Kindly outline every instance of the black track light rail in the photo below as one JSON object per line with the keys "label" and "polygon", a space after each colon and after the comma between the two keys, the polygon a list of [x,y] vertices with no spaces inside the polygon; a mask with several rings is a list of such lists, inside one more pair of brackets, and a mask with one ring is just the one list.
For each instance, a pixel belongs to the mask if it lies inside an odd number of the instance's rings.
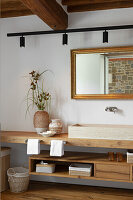
{"label": "black track light rail", "polygon": [[68,33],[84,32],[99,31],[112,30],[133,29],[133,25],[121,25],[119,26],[113,26],[99,27],[83,28],[73,29],[59,30],[43,31],[26,32],[12,33],[8,33],[7,36],[8,37],[25,36],[39,35],[52,34]]}

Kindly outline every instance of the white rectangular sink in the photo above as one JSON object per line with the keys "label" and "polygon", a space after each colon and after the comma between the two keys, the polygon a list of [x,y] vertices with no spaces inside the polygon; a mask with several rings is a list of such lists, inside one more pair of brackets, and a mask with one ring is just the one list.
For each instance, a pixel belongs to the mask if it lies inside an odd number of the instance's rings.
{"label": "white rectangular sink", "polygon": [[78,138],[95,139],[102,139],[119,140],[133,140],[133,126],[131,125],[112,125],[94,124],[86,124],[88,125],[82,124],[74,124],[76,125],[69,126],[68,129],[68,137],[71,138]]}

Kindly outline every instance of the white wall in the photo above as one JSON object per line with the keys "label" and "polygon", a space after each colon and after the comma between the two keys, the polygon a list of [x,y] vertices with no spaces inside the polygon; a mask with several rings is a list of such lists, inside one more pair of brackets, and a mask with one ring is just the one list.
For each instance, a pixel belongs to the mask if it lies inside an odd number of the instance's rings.
{"label": "white wall", "polygon": [[[12,38],[7,38],[6,34],[9,32],[32,31],[45,30],[49,30],[49,27],[42,22],[37,16],[30,16],[28,17],[24,17],[5,19],[1,19],[1,38],[0,45],[1,55],[0,64],[1,62],[0,71],[0,101],[0,112],[2,129],[7,130],[19,130],[34,131],[32,120],[34,111],[31,112],[31,116],[28,116],[25,120],[26,103],[23,101],[28,89],[28,81],[24,78],[28,73],[34,69],[43,71],[46,67],[54,72],[48,74],[46,78],[46,87],[51,92],[52,96],[51,117],[54,118],[56,117],[61,118],[64,124],[64,131],[67,131],[67,125],[74,123],[89,123],[112,124],[133,124],[133,100],[72,100],[71,97],[70,72],[70,49],[112,46],[120,46],[133,45],[133,30],[109,31],[109,44],[102,44],[102,32],[94,32],[69,34],[69,42],[68,46],[62,46],[62,36],[60,35],[30,36],[26,37],[26,48],[19,48],[19,38],[16,37]],[[126,9],[114,10],[90,12],[71,14],[69,16],[69,28],[73,28],[114,25],[132,24],[133,14],[133,8]],[[14,165],[18,165],[18,158],[22,157],[21,162],[25,162],[26,145],[10,145],[14,148],[13,153]],[[122,111],[115,114],[109,113],[104,111],[106,106],[116,106]],[[133,186],[125,183],[124,187],[131,187]],[[115,183],[115,186],[122,187],[122,185]],[[100,182],[101,186],[104,183]],[[81,184],[84,181],[80,181]]]}
{"label": "white wall", "polygon": [[[104,90],[101,92],[100,82],[101,80],[101,63],[100,63],[102,55],[101,57],[100,54],[77,54],[76,57],[76,94],[104,94]],[[103,82],[104,80],[104,79],[102,79]],[[103,75],[102,77],[103,78]]]}

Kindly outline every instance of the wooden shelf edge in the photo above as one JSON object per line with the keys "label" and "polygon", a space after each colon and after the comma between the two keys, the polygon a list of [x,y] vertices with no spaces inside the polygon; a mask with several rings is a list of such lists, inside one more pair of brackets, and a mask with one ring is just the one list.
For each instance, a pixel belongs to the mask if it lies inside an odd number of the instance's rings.
{"label": "wooden shelf edge", "polygon": [[[132,183],[132,181],[128,180],[121,180],[121,179],[119,180],[115,179],[117,180],[113,179],[98,178],[97,178],[93,176],[89,177],[85,176],[79,176],[69,175],[69,172],[62,172],[60,173],[61,172],[55,173],[57,172],[50,174],[52,173],[43,173],[31,172],[28,174],[33,175],[48,176],[54,177],[67,178],[72,178],[76,179],[74,178],[79,179],[91,180],[102,181],[109,181],[113,182],[111,181],[116,182],[125,182]],[[64,173],[64,175],[62,174]]]}
{"label": "wooden shelf edge", "polygon": [[15,131],[1,131],[1,142],[10,143],[21,143],[25,144],[25,141],[28,139],[39,139],[41,140],[41,144],[50,145],[51,140],[62,140],[66,142],[66,145],[71,146],[81,146],[86,147],[105,148],[110,148],[127,149],[133,149],[133,140],[116,140],[98,139],[86,139],[72,138],[68,138],[68,134],[66,133],[61,133],[60,135],[56,135],[52,137],[46,138],[37,134],[38,133],[33,132]]}
{"label": "wooden shelf edge", "polygon": [[50,153],[48,150],[44,150],[40,152],[42,153],[38,155],[34,155],[30,156],[30,160],[42,160],[62,162],[77,163],[91,163],[93,164],[100,163],[116,165],[127,165],[129,166],[133,164],[127,163],[126,158],[123,162],[111,161],[108,160],[108,155],[104,153],[92,153],[82,152],[78,152],[78,155],[77,152],[66,151],[64,156],[60,157],[52,157],[51,158]]}

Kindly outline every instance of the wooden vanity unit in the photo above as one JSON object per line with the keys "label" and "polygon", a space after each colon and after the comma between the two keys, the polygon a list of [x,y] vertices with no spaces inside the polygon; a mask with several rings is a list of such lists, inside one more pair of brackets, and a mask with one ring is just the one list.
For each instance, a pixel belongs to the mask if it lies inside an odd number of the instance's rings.
{"label": "wooden vanity unit", "polygon": [[[34,155],[29,158],[29,166],[30,174],[33,175],[37,175],[52,176],[57,177],[72,178],[76,178],[94,180],[114,181],[123,182],[133,182],[133,164],[128,164],[126,161],[126,157],[123,162],[109,161],[108,158],[107,154],[86,153],[69,152],[65,152],[65,154],[62,158],[56,157],[50,157],[49,155],[49,151],[42,151],[40,155]],[[93,172],[91,177],[83,176],[81,176],[69,175],[69,165],[73,163],[83,163],[92,164],[93,168]],[[36,164],[40,162],[41,161],[42,161],[50,163],[54,163],[56,164],[56,168],[54,173],[50,174],[46,173],[40,173],[36,172]]]}
{"label": "wooden vanity unit", "polygon": [[[113,181],[124,182],[128,182],[132,183],[133,181],[133,164],[131,164],[127,163],[126,157],[122,162],[117,162],[116,160],[112,161],[109,161],[108,158],[107,154],[91,153],[67,152],[66,151],[64,156],[60,158],[61,157],[50,157],[49,152],[50,151],[42,151],[40,155],[34,155],[29,157],[29,166],[30,174],[33,175],[40,175],[71,178],[75,178],[95,180]],[[68,134],[64,133],[60,135],[56,135],[53,137],[46,138],[36,134],[35,132],[3,131],[1,133],[1,141],[7,143],[26,143],[27,138],[28,139],[36,139],[34,138],[40,139],[41,144],[49,145],[52,139],[53,140],[62,140],[66,142],[66,145],[75,146],[93,147],[100,148],[98,147],[107,148],[112,148],[113,152],[113,148],[124,149],[133,149],[133,141],[131,140],[114,140],[92,139],[80,139],[68,138]],[[73,163],[85,163],[92,164],[93,168],[93,172],[91,177],[81,176],[69,175],[69,166]],[[49,163],[54,163],[56,164],[56,168],[55,173],[50,174],[44,173],[36,173],[36,164],[40,163],[40,161],[44,161]]]}

